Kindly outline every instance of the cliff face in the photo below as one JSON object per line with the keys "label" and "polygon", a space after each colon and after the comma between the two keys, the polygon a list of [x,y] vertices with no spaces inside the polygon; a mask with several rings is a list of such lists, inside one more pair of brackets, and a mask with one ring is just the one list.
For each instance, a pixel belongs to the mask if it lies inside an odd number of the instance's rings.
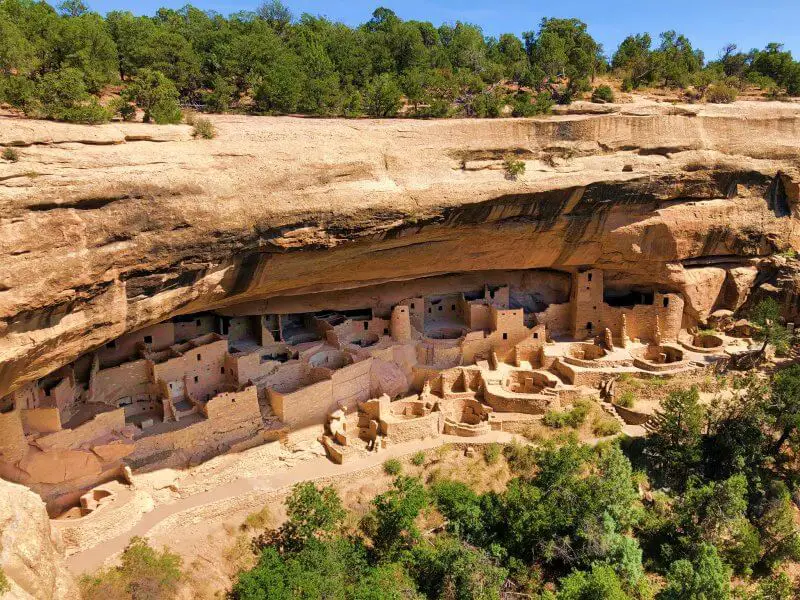
{"label": "cliff face", "polygon": [[[120,124],[86,127],[0,117],[0,145],[21,146],[21,161],[0,164],[0,396],[121,335],[177,314],[346,289],[443,274],[498,269],[599,267],[618,283],[647,282],[685,293],[689,318],[701,320],[716,307],[740,304],[756,280],[759,259],[789,247],[800,248],[797,229],[800,140],[800,106],[775,103],[738,103],[728,107],[619,106],[602,115],[566,114],[539,119],[416,121],[335,120],[225,116],[213,118],[220,134],[213,140],[192,140],[189,128]],[[526,162],[526,173],[514,182],[505,177],[502,162],[508,154]]]}
{"label": "cliff face", "polygon": [[9,581],[11,589],[7,596],[3,595],[4,600],[76,600],[80,597],[77,588],[64,562],[59,538],[52,532],[44,504],[37,495],[25,487],[0,480],[0,567]]}

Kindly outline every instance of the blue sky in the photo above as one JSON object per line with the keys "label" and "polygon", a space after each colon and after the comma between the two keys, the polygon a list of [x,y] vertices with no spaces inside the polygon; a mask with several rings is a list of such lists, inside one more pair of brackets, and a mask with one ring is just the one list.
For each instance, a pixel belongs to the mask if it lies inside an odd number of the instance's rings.
{"label": "blue sky", "polygon": [[[354,25],[367,21],[372,11],[380,5],[393,9],[401,18],[427,20],[437,24],[461,20],[481,25],[488,36],[508,32],[519,34],[535,27],[543,16],[576,17],[588,23],[590,32],[610,53],[627,34],[648,31],[656,38],[660,31],[674,29],[684,34],[710,58],[715,58],[726,43],[735,42],[741,48],[763,47],[769,41],[781,41],[796,57],[800,57],[800,0],[559,0],[544,2],[533,0],[362,0],[284,0],[296,15],[306,12]],[[177,8],[185,4],[185,0],[140,0],[134,4],[120,0],[88,0],[92,9],[102,13],[116,9],[127,9],[137,14],[152,14],[160,5]],[[200,8],[227,14],[234,11],[255,9],[260,0],[197,0],[192,3]]]}

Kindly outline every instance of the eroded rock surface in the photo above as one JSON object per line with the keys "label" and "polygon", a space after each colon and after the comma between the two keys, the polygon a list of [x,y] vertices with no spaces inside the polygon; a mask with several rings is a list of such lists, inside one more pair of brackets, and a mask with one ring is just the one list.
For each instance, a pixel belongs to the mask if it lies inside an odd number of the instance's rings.
{"label": "eroded rock surface", "polygon": [[[608,282],[649,281],[684,294],[691,318],[702,320],[712,311],[743,300],[741,287],[761,258],[800,244],[796,227],[800,141],[800,107],[776,103],[738,103],[727,107],[677,107],[654,105],[616,108],[606,114],[560,115],[540,119],[415,121],[332,120],[227,116],[213,118],[220,134],[215,140],[192,140],[189,128],[118,124],[87,127],[0,117],[0,145],[21,146],[21,161],[0,164],[0,397],[127,332],[181,314],[251,302],[290,300],[298,294],[349,289],[448,273],[503,269],[596,267],[609,273]],[[527,172],[515,182],[505,178],[501,162],[509,153],[526,162]]]}
{"label": "eroded rock surface", "polygon": [[9,581],[12,590],[2,598],[12,600],[76,600],[80,597],[77,588],[63,561],[60,537],[52,530],[43,502],[36,494],[22,486],[0,480],[0,566]]}

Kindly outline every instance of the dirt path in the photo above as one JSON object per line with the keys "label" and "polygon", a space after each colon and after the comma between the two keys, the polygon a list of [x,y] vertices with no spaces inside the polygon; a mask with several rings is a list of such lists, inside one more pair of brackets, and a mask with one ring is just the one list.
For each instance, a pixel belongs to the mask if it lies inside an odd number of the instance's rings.
{"label": "dirt path", "polygon": [[384,451],[353,460],[342,465],[337,465],[323,457],[303,461],[288,469],[261,477],[236,479],[210,490],[158,506],[146,514],[128,530],[93,547],[70,556],[67,560],[68,568],[78,576],[98,569],[123,550],[132,536],[144,536],[167,518],[180,513],[190,513],[194,509],[249,493],[256,490],[265,492],[281,490],[300,482],[349,475],[380,465],[388,459],[403,456],[421,450],[426,450],[450,443],[465,444],[508,443],[517,436],[499,431],[493,431],[488,434],[472,438],[444,435],[431,439],[397,444]]}

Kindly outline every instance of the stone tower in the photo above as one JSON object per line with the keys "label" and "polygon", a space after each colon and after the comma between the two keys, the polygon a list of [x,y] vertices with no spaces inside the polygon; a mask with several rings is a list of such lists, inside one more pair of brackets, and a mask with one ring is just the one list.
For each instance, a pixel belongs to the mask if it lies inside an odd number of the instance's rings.
{"label": "stone tower", "polygon": [[391,319],[391,336],[396,341],[403,342],[407,342],[412,339],[411,332],[411,325],[409,307],[404,305],[398,305],[392,308]]}

